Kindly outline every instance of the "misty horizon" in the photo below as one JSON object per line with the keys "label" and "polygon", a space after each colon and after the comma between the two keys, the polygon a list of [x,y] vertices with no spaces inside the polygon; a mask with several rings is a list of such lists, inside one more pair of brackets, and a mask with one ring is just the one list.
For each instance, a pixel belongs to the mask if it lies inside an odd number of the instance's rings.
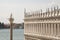
{"label": "misty horizon", "polygon": [[11,12],[13,14],[14,22],[15,23],[20,23],[24,22],[23,18],[24,20],[24,7],[26,10],[26,12],[36,11],[41,9],[46,10],[46,8],[51,8],[52,6],[56,6],[56,5],[60,6],[60,0],[0,0],[0,22],[7,23],[9,23],[8,19],[9,19]]}

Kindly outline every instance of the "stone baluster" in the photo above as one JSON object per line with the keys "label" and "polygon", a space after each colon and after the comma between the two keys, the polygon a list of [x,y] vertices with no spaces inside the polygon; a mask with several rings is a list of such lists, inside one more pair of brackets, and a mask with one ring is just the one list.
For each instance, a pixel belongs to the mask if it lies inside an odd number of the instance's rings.
{"label": "stone baluster", "polygon": [[27,25],[26,28],[26,33],[29,33],[27,32],[28,28],[28,24],[25,25]]}
{"label": "stone baluster", "polygon": [[54,6],[54,17],[56,14],[56,10]]}
{"label": "stone baluster", "polygon": [[58,5],[57,8],[57,16],[60,15],[59,12]]}
{"label": "stone baluster", "polygon": [[50,31],[51,27],[50,26],[50,22],[48,25],[48,35],[50,35]]}
{"label": "stone baluster", "polygon": [[43,12],[43,16],[44,18],[44,14]]}
{"label": "stone baluster", "polygon": [[50,24],[50,37],[51,35],[51,22]]}
{"label": "stone baluster", "polygon": [[48,9],[48,18],[50,14],[49,8]]}
{"label": "stone baluster", "polygon": [[41,36],[42,34],[42,22],[41,24]]}
{"label": "stone baluster", "polygon": [[41,18],[43,16],[42,13],[42,8],[41,11]]}
{"label": "stone baluster", "polygon": [[33,32],[33,23],[32,25],[32,34]]}
{"label": "stone baluster", "polygon": [[31,33],[33,33],[33,24],[31,24]]}
{"label": "stone baluster", "polygon": [[33,34],[35,31],[35,24],[34,22],[33,29]]}
{"label": "stone baluster", "polygon": [[60,22],[59,24],[59,38],[60,36]]}
{"label": "stone baluster", "polygon": [[40,11],[39,13],[39,18],[40,16]]}
{"label": "stone baluster", "polygon": [[46,24],[46,36],[47,34],[47,22]]}
{"label": "stone baluster", "polygon": [[[24,24],[24,29],[25,28],[25,26],[27,25]],[[25,29],[24,30],[24,34],[25,33]]]}
{"label": "stone baluster", "polygon": [[45,36],[46,34],[46,22],[44,28],[45,26]]}
{"label": "stone baluster", "polygon": [[46,11],[46,16],[47,18],[47,14],[48,14]]}
{"label": "stone baluster", "polygon": [[51,23],[51,36],[53,36],[53,30],[54,26],[53,25],[55,24]]}
{"label": "stone baluster", "polygon": [[36,23],[35,25],[35,34],[36,32]]}
{"label": "stone baluster", "polygon": [[43,31],[44,29],[43,33],[45,36],[45,23],[43,23]]}
{"label": "stone baluster", "polygon": [[30,31],[30,24],[27,24],[26,30],[28,34]]}
{"label": "stone baluster", "polygon": [[39,24],[37,22],[37,34],[39,34],[39,30],[38,32],[39,28]]}
{"label": "stone baluster", "polygon": [[50,18],[51,16],[51,8],[50,10]]}
{"label": "stone baluster", "polygon": [[53,16],[53,9],[51,7],[51,16]]}
{"label": "stone baluster", "polygon": [[60,31],[59,28],[60,30],[59,26],[59,22],[57,25],[57,35],[58,37],[60,33],[58,32]]}
{"label": "stone baluster", "polygon": [[40,33],[39,30],[40,32],[39,28],[40,30],[39,24],[38,22],[38,34]]}
{"label": "stone baluster", "polygon": [[56,36],[56,24],[54,24],[54,36]]}
{"label": "stone baluster", "polygon": [[43,22],[42,24],[42,36],[43,34]]}
{"label": "stone baluster", "polygon": [[26,23],[25,32],[26,34],[27,32],[27,25]]}
{"label": "stone baluster", "polygon": [[48,10],[46,8],[46,17],[48,17]]}
{"label": "stone baluster", "polygon": [[47,23],[47,35],[49,35],[49,23]]}
{"label": "stone baluster", "polygon": [[39,34],[41,34],[41,22],[39,25]]}
{"label": "stone baluster", "polygon": [[35,32],[36,29],[35,28],[35,23],[34,26],[34,34]]}

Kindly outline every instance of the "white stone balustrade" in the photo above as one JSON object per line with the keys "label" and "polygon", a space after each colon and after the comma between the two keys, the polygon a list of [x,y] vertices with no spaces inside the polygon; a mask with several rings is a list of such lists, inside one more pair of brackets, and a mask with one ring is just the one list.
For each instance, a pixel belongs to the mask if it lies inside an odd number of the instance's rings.
{"label": "white stone balustrade", "polygon": [[[35,39],[38,40],[38,39],[40,40],[40,38],[43,38],[44,39],[44,38],[47,40],[48,37],[48,40],[60,40],[60,9],[57,8],[54,8],[54,10],[51,9],[51,11],[48,9],[49,10],[43,13],[41,9],[41,12],[37,12],[32,14],[25,15],[25,17],[24,17],[24,34],[25,34],[25,36],[28,36],[25,38],[25,40],[29,40],[29,39],[26,38],[30,38],[30,40],[35,40]],[[34,37],[36,37],[34,38]],[[29,37],[30,36],[30,37]],[[42,39],[41,40],[42,40]]]}
{"label": "white stone balustrade", "polygon": [[54,11],[51,7],[51,12],[48,7],[48,10],[45,12],[35,12],[37,13],[33,12],[30,14],[29,12],[25,14],[25,17],[28,18],[41,17],[39,18],[47,17],[58,16],[60,15],[60,9],[57,8],[57,10],[54,6]]}

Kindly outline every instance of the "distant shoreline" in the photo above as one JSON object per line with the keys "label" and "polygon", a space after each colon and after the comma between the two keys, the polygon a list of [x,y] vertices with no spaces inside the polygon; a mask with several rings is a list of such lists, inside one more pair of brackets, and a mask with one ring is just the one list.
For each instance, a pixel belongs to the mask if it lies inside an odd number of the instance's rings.
{"label": "distant shoreline", "polygon": [[[23,28],[12,28],[15,29],[25,29]],[[1,29],[11,29],[9,28],[0,28]]]}

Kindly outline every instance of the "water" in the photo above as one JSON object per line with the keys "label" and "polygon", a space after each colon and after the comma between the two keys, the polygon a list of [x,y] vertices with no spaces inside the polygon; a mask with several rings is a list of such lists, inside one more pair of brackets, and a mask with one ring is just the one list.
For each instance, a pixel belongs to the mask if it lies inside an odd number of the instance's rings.
{"label": "water", "polygon": [[[13,32],[13,40],[24,40],[24,30],[22,29],[14,29]],[[10,40],[10,29],[0,29],[0,40]]]}

